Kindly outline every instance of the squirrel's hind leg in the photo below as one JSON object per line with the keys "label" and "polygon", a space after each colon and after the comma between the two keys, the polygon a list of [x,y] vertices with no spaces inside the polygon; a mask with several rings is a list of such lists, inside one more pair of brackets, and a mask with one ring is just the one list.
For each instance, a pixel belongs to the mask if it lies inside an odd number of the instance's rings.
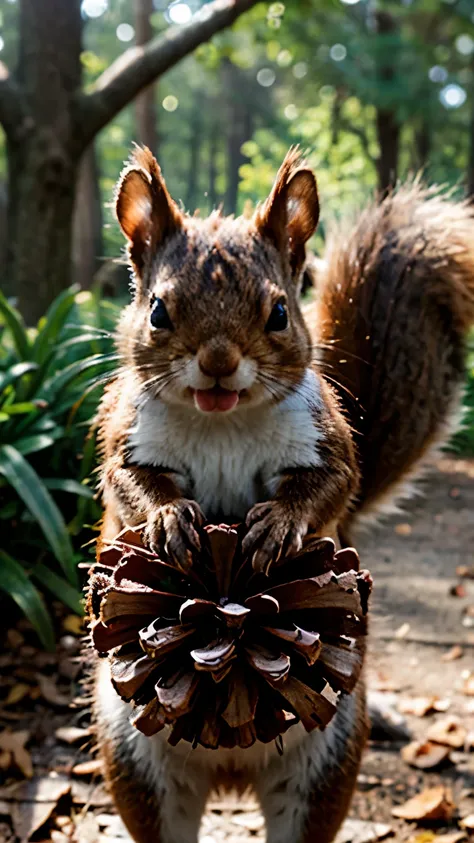
{"label": "squirrel's hind leg", "polygon": [[368,734],[368,724],[365,706],[365,690],[361,681],[354,693],[341,700],[336,715],[325,731],[311,733],[285,751],[282,758],[275,758],[256,778],[255,788],[266,820],[267,830],[267,843],[330,843],[334,838],[348,811],[356,781],[362,754]]}
{"label": "squirrel's hind leg", "polygon": [[166,737],[160,733],[153,738],[146,738],[128,723],[129,708],[116,694],[110,682],[107,662],[100,662],[96,672],[95,715],[98,743],[104,767],[105,780],[121,818],[135,843],[197,843],[200,824],[210,786],[206,770],[189,763],[186,753],[177,753],[167,742]]}

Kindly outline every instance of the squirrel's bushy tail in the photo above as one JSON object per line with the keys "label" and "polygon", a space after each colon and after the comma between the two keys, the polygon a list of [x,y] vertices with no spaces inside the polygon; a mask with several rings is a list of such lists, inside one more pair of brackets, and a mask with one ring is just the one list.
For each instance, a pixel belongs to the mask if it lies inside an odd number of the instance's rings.
{"label": "squirrel's bushy tail", "polygon": [[466,203],[458,203],[414,181],[368,208],[351,231],[338,230],[329,242],[324,264],[317,265],[316,301],[308,310],[322,372],[336,387],[353,426],[361,460],[362,486],[354,515],[368,513],[399,494],[432,445],[441,442],[447,435],[450,420],[459,403],[460,387],[463,382],[466,332],[474,322],[474,209]]}

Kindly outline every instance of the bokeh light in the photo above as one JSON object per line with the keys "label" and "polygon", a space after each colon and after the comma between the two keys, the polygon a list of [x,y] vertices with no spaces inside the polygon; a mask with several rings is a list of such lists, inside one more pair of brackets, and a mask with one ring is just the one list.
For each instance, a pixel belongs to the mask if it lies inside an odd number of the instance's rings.
{"label": "bokeh light", "polygon": [[458,52],[462,55],[466,56],[470,56],[474,51],[474,41],[472,37],[468,34],[462,34],[456,38],[455,45]]}
{"label": "bokeh light", "polygon": [[174,112],[178,108],[179,102],[178,98],[173,95],[168,95],[163,99],[162,103],[162,107],[168,112]]}
{"label": "bokeh light", "polygon": [[261,86],[266,87],[270,87],[275,82],[276,76],[275,72],[270,68],[263,68],[257,72],[257,81]]}
{"label": "bokeh light", "polygon": [[345,46],[341,44],[336,44],[331,47],[330,51],[330,55],[331,59],[338,62],[342,61],[346,58],[347,54],[347,50]]}
{"label": "bokeh light", "polygon": [[130,24],[126,23],[122,23],[117,26],[116,33],[118,39],[123,42],[130,42],[134,37],[135,33],[134,29]]}
{"label": "bokeh light", "polygon": [[356,5],[361,0],[341,0],[341,2],[347,5]]}
{"label": "bokeh light", "polygon": [[448,76],[448,71],[443,67],[439,65],[434,65],[436,66],[431,67],[428,74],[430,81],[437,83],[443,83],[447,80]]}
{"label": "bokeh light", "polygon": [[308,71],[308,67],[306,62],[299,62],[294,65],[292,72],[295,78],[300,79],[304,78]]}
{"label": "bokeh light", "polygon": [[108,7],[108,0],[83,0],[81,7],[83,14],[90,18],[97,18],[104,14]]}
{"label": "bokeh light", "polygon": [[444,107],[451,109],[461,107],[465,102],[467,97],[466,90],[457,84],[453,83],[446,86],[440,91],[439,98]]}
{"label": "bokeh light", "polygon": [[278,54],[277,58],[277,62],[279,66],[286,67],[290,65],[292,61],[293,57],[291,52],[287,49],[282,49]]}
{"label": "bokeh light", "polygon": [[167,16],[172,23],[180,25],[184,25],[190,21],[192,17],[192,11],[188,3],[178,2],[170,5],[167,10]]}
{"label": "bokeh light", "polygon": [[299,113],[297,108],[295,104],[290,104],[285,107],[284,112],[285,117],[289,120],[293,120],[297,118]]}
{"label": "bokeh light", "polygon": [[0,38],[0,51],[2,51],[4,47],[4,40],[1,35]]}

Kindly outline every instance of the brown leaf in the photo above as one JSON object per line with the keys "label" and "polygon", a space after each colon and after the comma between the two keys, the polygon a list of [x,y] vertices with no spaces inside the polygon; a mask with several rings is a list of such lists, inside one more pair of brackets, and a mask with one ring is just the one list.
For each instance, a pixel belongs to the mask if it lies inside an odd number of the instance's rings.
{"label": "brown leaf", "polygon": [[411,766],[421,769],[432,769],[438,766],[448,759],[450,752],[449,748],[429,741],[415,741],[402,748],[401,753],[403,760]]}
{"label": "brown leaf", "polygon": [[56,729],[55,734],[58,739],[68,744],[73,744],[80,740],[90,738],[91,733],[89,729],[80,728],[72,726],[64,726]]}
{"label": "brown leaf", "polygon": [[447,821],[451,819],[454,813],[455,807],[452,796],[451,790],[442,786],[432,787],[419,793],[400,806],[392,808],[392,816],[410,821],[420,822],[436,820],[442,820]]}
{"label": "brown leaf", "polygon": [[13,803],[11,811],[11,816],[16,835],[22,841],[28,841],[34,833],[43,826],[50,817],[56,807],[56,801],[50,802],[20,803]]}
{"label": "brown leaf", "polygon": [[412,526],[407,523],[399,523],[394,527],[394,532],[398,535],[406,537],[412,534]]}
{"label": "brown leaf", "polygon": [[24,730],[13,732],[7,729],[0,734],[0,750],[11,753],[14,762],[26,778],[31,778],[33,774],[33,768],[30,753],[25,749],[25,745],[28,741],[30,737],[30,733]]}
{"label": "brown leaf", "polygon": [[25,697],[28,696],[31,690],[31,686],[25,683],[17,683],[11,687],[7,696],[4,702],[4,705],[14,705],[19,702]]}
{"label": "brown leaf", "polygon": [[464,653],[463,648],[459,645],[454,645],[450,650],[443,654],[441,658],[442,662],[451,662],[462,658]]}
{"label": "brown leaf", "polygon": [[465,679],[462,687],[462,691],[464,695],[470,696],[474,696],[474,673],[470,673]]}
{"label": "brown leaf", "polygon": [[412,715],[419,717],[423,717],[435,710],[435,704],[437,700],[437,696],[425,697],[405,698],[399,699],[398,708],[401,713]]}
{"label": "brown leaf", "polygon": [[14,797],[16,801],[12,805],[11,815],[16,834],[22,841],[27,840],[48,820],[62,796],[66,795],[71,787],[70,782],[65,777],[55,776],[46,776],[33,779],[15,790]]}
{"label": "brown leaf", "polygon": [[456,568],[456,575],[461,578],[474,579],[474,566],[461,565]]}
{"label": "brown leaf", "polygon": [[103,770],[102,760],[96,759],[76,764],[72,769],[72,774],[78,776],[101,775]]}
{"label": "brown leaf", "polygon": [[461,723],[459,719],[453,716],[449,716],[436,722],[428,729],[427,734],[428,740],[439,744],[457,749],[463,747],[467,734],[467,730]]}
{"label": "brown leaf", "polygon": [[352,818],[347,818],[342,827],[336,836],[335,843],[376,843],[376,841],[382,840],[393,834],[393,830],[390,825]]}
{"label": "brown leaf", "polygon": [[69,707],[71,700],[71,696],[63,693],[59,691],[53,679],[42,674],[37,674],[38,685],[39,685],[42,695],[45,700],[53,705],[60,707]]}
{"label": "brown leaf", "polygon": [[84,622],[82,618],[74,614],[72,614],[65,617],[62,624],[64,630],[74,635],[81,636],[84,634]]}

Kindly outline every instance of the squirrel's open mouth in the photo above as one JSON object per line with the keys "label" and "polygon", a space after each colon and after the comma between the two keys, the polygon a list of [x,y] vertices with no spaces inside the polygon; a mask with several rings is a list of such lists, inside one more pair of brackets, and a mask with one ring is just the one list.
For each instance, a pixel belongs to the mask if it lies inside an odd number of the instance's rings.
{"label": "squirrel's open mouth", "polygon": [[235,408],[239,401],[239,392],[228,390],[216,384],[212,389],[202,390],[197,389],[193,390],[193,396],[197,408],[203,412],[227,412]]}

